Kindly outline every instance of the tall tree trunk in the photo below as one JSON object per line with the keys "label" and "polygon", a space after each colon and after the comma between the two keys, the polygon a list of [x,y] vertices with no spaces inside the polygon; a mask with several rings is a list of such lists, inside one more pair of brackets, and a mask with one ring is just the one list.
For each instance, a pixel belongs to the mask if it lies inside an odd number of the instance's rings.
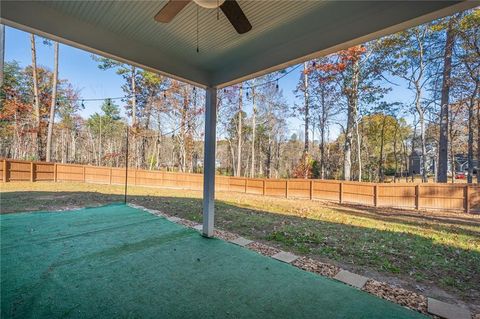
{"label": "tall tree trunk", "polygon": [[356,150],[357,148],[357,153],[358,173],[358,181],[361,182],[362,180],[362,167],[361,148],[361,136],[359,130],[358,120],[355,120],[356,139],[357,145]]}
{"label": "tall tree trunk", "polygon": [[[422,107],[421,102],[422,90],[417,81],[415,84],[416,89],[415,102],[415,107],[419,117],[420,130],[421,150],[420,167],[422,178],[422,182],[428,182],[428,177],[427,173],[428,173],[426,157],[426,147],[425,128],[425,124],[424,111]],[[412,141],[412,153],[414,149]],[[412,175],[412,182],[413,180],[413,173]]]}
{"label": "tall tree trunk", "polygon": [[478,106],[477,107],[477,183],[480,184],[480,105]]}
{"label": "tall tree trunk", "polygon": [[135,66],[131,66],[131,72],[130,87],[132,94],[132,122],[133,134],[131,134],[131,142],[133,150],[134,159],[135,167],[137,167],[138,169],[139,163],[139,150],[137,136],[137,129],[136,131],[137,123],[137,110],[136,87],[136,81],[135,77],[136,73],[136,68]]}
{"label": "tall tree trunk", "polygon": [[36,147],[36,156],[39,160],[41,156],[41,150],[40,127],[40,104],[39,99],[38,78],[36,58],[36,54],[35,35],[31,33],[30,37],[31,43],[32,72],[33,82],[33,91],[34,99],[33,103],[35,124],[34,143]]}
{"label": "tall tree trunk", "polygon": [[[250,177],[253,178],[255,177],[255,150],[256,130],[256,115],[257,109],[256,111],[255,96],[255,89],[256,88],[252,87],[252,100],[253,104],[252,125],[252,136],[251,155],[252,159]],[[253,83],[254,83],[255,86],[255,80]]]}
{"label": "tall tree trunk", "polygon": [[398,167],[397,144],[397,137],[399,126],[399,122],[395,123],[394,140],[393,146],[394,156],[395,167],[394,178],[394,183],[397,182]]}
{"label": "tall tree trunk", "polygon": [[453,124],[453,122],[455,118],[454,116],[451,116],[452,121],[449,122],[449,131],[448,129],[449,137],[450,158],[451,166],[452,179],[451,182],[455,184],[455,178],[456,170],[455,163],[455,159],[454,154],[455,156],[454,145],[454,138],[455,134]]}
{"label": "tall tree trunk", "polygon": [[304,106],[305,112],[304,116],[305,128],[305,134],[304,152],[306,155],[309,151],[309,106],[308,79],[308,66],[307,62],[304,62],[304,93]]}
{"label": "tall tree trunk", "polygon": [[383,116],[381,134],[380,150],[379,159],[379,164],[378,173],[380,182],[384,182],[384,167],[383,169],[384,161],[384,137],[386,122],[386,115],[384,114]]}
{"label": "tall tree trunk", "polygon": [[319,149],[320,153],[320,168],[319,166],[320,174],[320,178],[323,179],[325,178],[325,136],[326,116],[325,95],[325,90],[322,86],[321,93],[321,118],[319,118],[320,141]]}
{"label": "tall tree trunk", "polygon": [[46,161],[49,162],[51,161],[51,157],[52,147],[51,148],[53,130],[55,115],[55,110],[57,102],[57,93],[58,71],[58,62],[59,46],[58,42],[54,42],[54,66],[52,86],[52,92],[50,112],[48,127],[47,140]]}
{"label": "tall tree trunk", "polygon": [[448,25],[446,39],[444,57],[443,84],[442,82],[441,100],[440,123],[439,149],[438,152],[438,163],[437,182],[447,183],[448,163],[448,126],[449,118],[448,120],[449,108],[449,95],[451,82],[452,56],[455,39],[455,33],[454,28],[455,18],[450,18]]}
{"label": "tall tree trunk", "polygon": [[320,178],[323,179],[325,178],[325,127],[324,129],[325,123],[322,123],[320,126],[320,143],[319,147],[320,153]]}
{"label": "tall tree trunk", "polygon": [[408,182],[408,175],[410,164],[408,159],[407,148],[406,142],[405,140],[402,144],[403,152],[404,169],[405,173],[405,182]]}
{"label": "tall tree trunk", "polygon": [[468,147],[467,156],[468,170],[467,183],[473,183],[473,165],[474,156],[473,152],[474,136],[474,128],[475,118],[474,111],[476,106],[477,112],[477,177],[477,181],[480,185],[480,106],[478,101],[478,97],[480,86],[480,70],[471,68],[468,62],[463,64],[468,71],[468,72],[474,84],[474,89],[469,99],[468,110],[468,142],[467,149]]}
{"label": "tall tree trunk", "polygon": [[4,75],[4,67],[5,49],[5,25],[1,24],[0,24],[0,87],[3,87]]}
{"label": "tall tree trunk", "polygon": [[360,67],[358,58],[352,63],[352,87],[348,89],[347,96],[348,100],[347,121],[347,125],[345,134],[344,151],[344,163],[343,167],[344,173],[344,180],[351,180],[352,160],[352,154],[353,130],[355,126],[355,122],[357,117],[357,113],[358,93],[359,71]]}
{"label": "tall tree trunk", "polygon": [[135,126],[137,122],[136,113],[137,113],[136,102],[136,81],[135,77],[136,73],[136,69],[135,66],[132,66],[131,71],[131,82],[132,102],[132,126]]}
{"label": "tall tree trunk", "polygon": [[99,131],[99,137],[98,154],[98,164],[96,165],[101,166],[102,164],[102,159],[103,147],[103,143],[102,132],[103,134],[102,127],[102,116],[99,117],[100,122]]}
{"label": "tall tree trunk", "polygon": [[272,171],[271,167],[272,163],[272,140],[271,135],[269,132],[268,139],[267,149],[266,156],[266,174],[267,178],[272,178]]}
{"label": "tall tree trunk", "polygon": [[421,145],[421,169],[422,181],[424,182],[428,182],[428,174],[427,176],[428,170],[427,166],[426,153],[426,148],[425,127],[425,123],[423,109],[419,112],[420,133]]}
{"label": "tall tree trunk", "polygon": [[[473,147],[474,125],[474,121],[475,121],[474,117],[475,99],[476,99],[479,86],[479,80],[477,80],[475,88],[473,93],[470,98],[468,108],[468,151],[467,155],[468,167],[468,171],[467,182],[472,184],[473,180]],[[477,123],[479,132],[478,141],[479,144],[477,164],[477,178],[480,178],[480,122]],[[480,108],[480,106],[477,106],[477,113]]]}
{"label": "tall tree trunk", "polygon": [[[415,121],[415,114],[414,117],[414,124],[412,140],[411,145],[410,161],[408,162],[409,164],[409,174],[411,171],[411,182],[414,182],[415,180],[415,173],[413,168],[414,160],[414,154],[416,154],[415,149],[415,144],[417,128],[417,125]],[[418,108],[417,111],[418,113]]]}
{"label": "tall tree trunk", "polygon": [[244,87],[240,86],[239,93],[239,102],[238,100],[239,105],[238,114],[238,128],[237,135],[238,139],[237,144],[237,165],[236,176],[241,176],[241,168],[242,148],[242,110],[243,88]]}

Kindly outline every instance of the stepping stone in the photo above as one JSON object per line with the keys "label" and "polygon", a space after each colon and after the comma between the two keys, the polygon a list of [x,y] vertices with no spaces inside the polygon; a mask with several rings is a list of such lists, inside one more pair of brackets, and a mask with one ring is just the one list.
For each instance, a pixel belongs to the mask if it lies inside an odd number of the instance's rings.
{"label": "stepping stone", "polygon": [[288,252],[282,251],[278,253],[271,256],[273,258],[286,263],[291,263],[297,259],[298,259],[298,256],[295,255]]}
{"label": "stepping stone", "polygon": [[449,319],[471,319],[471,313],[467,309],[460,307],[456,305],[450,304],[437,300],[433,298],[428,298],[428,313],[444,318]]}
{"label": "stepping stone", "polygon": [[241,237],[239,237],[237,238],[229,241],[232,243],[243,247],[249,244],[254,241]]}
{"label": "stepping stone", "polygon": [[193,228],[199,231],[202,231],[203,229],[203,225],[202,224],[198,224],[194,226],[193,227]]}
{"label": "stepping stone", "polygon": [[181,218],[173,216],[169,216],[171,217],[167,217],[166,219],[172,222],[176,223],[181,220]]}
{"label": "stepping stone", "polygon": [[365,284],[368,280],[369,278],[356,274],[350,272],[345,270],[342,270],[333,278],[347,284],[355,287],[361,289]]}

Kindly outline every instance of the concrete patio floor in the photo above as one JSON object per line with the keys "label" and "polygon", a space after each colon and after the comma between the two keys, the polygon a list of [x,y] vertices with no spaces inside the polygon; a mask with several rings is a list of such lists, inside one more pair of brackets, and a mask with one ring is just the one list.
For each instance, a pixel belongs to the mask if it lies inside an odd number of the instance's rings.
{"label": "concrete patio floor", "polygon": [[221,240],[204,238],[196,231],[138,209],[119,204],[64,212],[21,213],[1,215],[1,318],[8,318],[254,318],[425,318],[422,315],[331,279],[303,271],[290,265]]}

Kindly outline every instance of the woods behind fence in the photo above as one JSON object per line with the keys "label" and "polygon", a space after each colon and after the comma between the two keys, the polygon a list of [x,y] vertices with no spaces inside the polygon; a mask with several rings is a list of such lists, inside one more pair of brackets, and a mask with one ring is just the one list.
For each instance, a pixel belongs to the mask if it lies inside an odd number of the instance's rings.
{"label": "woods behind fence", "polygon": [[[300,198],[314,200],[324,200],[345,203],[367,205],[378,207],[389,207],[413,209],[439,209],[469,212],[480,212],[480,186],[467,184],[407,183],[375,183],[328,180],[298,179],[266,179],[223,176],[217,175],[215,186],[218,191],[232,191],[251,194],[289,198]],[[86,165],[66,164],[24,161],[3,159],[0,172],[1,180],[5,182],[24,181],[80,182],[125,185],[125,168],[102,167]],[[201,190],[203,187],[203,174],[169,172],[128,168],[128,185]]]}

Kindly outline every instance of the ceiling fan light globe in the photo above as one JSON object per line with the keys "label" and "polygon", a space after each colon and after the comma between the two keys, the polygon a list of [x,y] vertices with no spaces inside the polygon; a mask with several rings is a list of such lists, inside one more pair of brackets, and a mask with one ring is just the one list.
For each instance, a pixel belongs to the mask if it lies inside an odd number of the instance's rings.
{"label": "ceiling fan light globe", "polygon": [[193,0],[196,4],[204,8],[210,9],[214,9],[222,5],[225,1],[226,0]]}

